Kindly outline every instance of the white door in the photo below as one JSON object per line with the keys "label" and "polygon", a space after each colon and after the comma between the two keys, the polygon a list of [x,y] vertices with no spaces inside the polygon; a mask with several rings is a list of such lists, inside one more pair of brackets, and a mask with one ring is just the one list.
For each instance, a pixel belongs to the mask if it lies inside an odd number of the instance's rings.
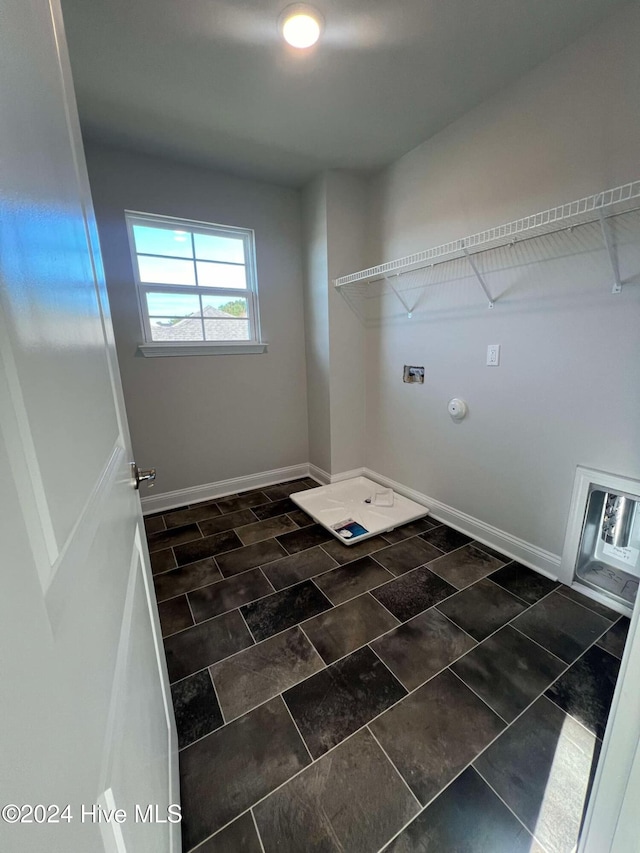
{"label": "white door", "polygon": [[[91,853],[102,850],[135,853],[180,851],[179,823],[166,822],[168,806],[178,801],[176,736],[137,492],[131,486],[129,442],[103,276],[58,0],[0,0],[0,579],[0,807],[15,804],[0,814],[0,850],[12,853]],[[105,822],[98,807],[124,809],[126,820]]]}

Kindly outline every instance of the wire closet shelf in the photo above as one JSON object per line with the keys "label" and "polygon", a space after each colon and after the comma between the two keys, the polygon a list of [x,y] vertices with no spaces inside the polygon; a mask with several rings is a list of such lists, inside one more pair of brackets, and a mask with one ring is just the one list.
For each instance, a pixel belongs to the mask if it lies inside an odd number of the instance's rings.
{"label": "wire closet shelf", "polygon": [[461,238],[397,259],[334,279],[334,286],[338,289],[362,290],[374,282],[385,280],[404,304],[401,294],[394,287],[392,279],[407,273],[466,257],[473,272],[489,301],[489,307],[493,307],[493,301],[482,275],[474,260],[474,255],[484,251],[514,244],[521,241],[572,229],[577,226],[600,223],[604,245],[609,255],[613,280],[612,292],[619,293],[622,289],[608,218],[640,209],[640,181],[635,181],[610,189]]}

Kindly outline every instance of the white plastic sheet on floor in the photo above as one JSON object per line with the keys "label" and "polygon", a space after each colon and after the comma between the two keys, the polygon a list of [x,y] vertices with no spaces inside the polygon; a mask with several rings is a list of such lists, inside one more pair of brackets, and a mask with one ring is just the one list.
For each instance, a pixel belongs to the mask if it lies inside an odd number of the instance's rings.
{"label": "white plastic sheet on floor", "polygon": [[351,545],[420,518],[428,514],[428,508],[393,492],[393,506],[376,505],[375,501],[388,502],[386,493],[391,491],[364,477],[358,477],[336,483],[291,494],[293,502],[347,546]]}

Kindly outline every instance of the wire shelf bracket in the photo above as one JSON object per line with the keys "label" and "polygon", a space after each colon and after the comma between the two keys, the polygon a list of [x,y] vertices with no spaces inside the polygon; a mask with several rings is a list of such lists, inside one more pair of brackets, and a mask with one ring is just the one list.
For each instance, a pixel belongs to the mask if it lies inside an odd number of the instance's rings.
{"label": "wire shelf bracket", "polygon": [[611,292],[618,295],[622,290],[622,284],[616,255],[614,250],[612,237],[609,224],[600,206],[598,209],[598,215],[604,242],[608,255],[614,281]]}
{"label": "wire shelf bracket", "polygon": [[376,281],[385,281],[411,317],[422,297],[423,288],[414,304],[407,302],[406,295],[396,285],[402,275],[464,257],[468,262],[489,303],[489,308],[494,308],[495,300],[474,258],[477,253],[514,244],[521,241],[565,231],[571,231],[574,227],[594,223],[599,224],[611,268],[613,279],[612,293],[619,294],[623,288],[610,224],[608,217],[640,210],[640,179],[514,221],[407,256],[334,279],[334,286],[338,289],[351,285],[366,286]]}
{"label": "wire shelf bracket", "polygon": [[[408,319],[411,319],[423,296],[424,291],[420,290],[417,297],[414,301],[412,305],[408,304],[401,292],[395,287],[390,277],[385,276],[384,279],[407,312]],[[395,278],[399,278],[399,273]]]}
{"label": "wire shelf bracket", "polygon": [[466,246],[462,246],[462,250],[470,265],[484,293],[488,300],[488,308],[493,310],[495,302],[491,295],[487,285],[476,264],[472,256],[467,250]]}

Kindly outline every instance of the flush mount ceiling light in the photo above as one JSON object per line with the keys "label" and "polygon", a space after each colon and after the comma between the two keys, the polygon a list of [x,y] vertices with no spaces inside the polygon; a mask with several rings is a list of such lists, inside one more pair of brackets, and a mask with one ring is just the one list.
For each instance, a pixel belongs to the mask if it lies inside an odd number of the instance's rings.
{"label": "flush mount ceiling light", "polygon": [[303,3],[297,3],[286,7],[278,19],[279,31],[287,43],[295,48],[302,49],[310,47],[317,42],[321,34],[324,22],[321,14],[313,7]]}

